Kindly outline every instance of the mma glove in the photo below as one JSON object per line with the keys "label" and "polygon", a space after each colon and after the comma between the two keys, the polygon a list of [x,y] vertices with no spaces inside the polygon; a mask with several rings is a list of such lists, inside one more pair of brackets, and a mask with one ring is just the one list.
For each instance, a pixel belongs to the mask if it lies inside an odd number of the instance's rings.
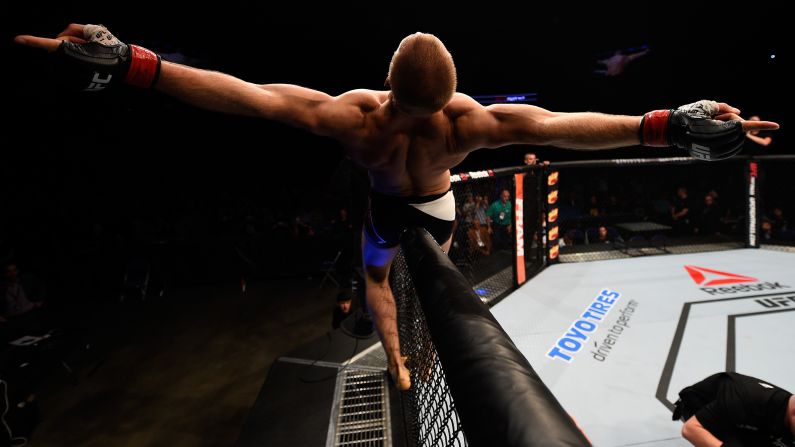
{"label": "mma glove", "polygon": [[151,88],[157,81],[160,70],[161,60],[159,55],[143,47],[122,43],[102,25],[86,25],[84,29],[84,38],[89,42],[84,44],[66,41],[62,43],[54,54],[54,66],[59,79],[71,89],[95,92],[114,87],[123,83],[143,88]]}
{"label": "mma glove", "polygon": [[702,100],[674,109],[653,111],[645,114],[641,121],[639,132],[640,141],[642,145],[651,146],[675,146],[679,148],[688,150],[691,156],[698,159],[710,161],[726,159],[735,155],[741,150],[745,140],[745,133],[742,128],[742,121],[722,121],[713,119],[719,108],[716,101]]}

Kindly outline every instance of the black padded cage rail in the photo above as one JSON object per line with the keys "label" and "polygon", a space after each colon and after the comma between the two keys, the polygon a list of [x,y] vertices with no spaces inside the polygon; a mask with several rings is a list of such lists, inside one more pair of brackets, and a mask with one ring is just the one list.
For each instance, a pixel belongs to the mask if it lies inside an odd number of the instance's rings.
{"label": "black padded cage rail", "polygon": [[395,262],[392,284],[398,304],[401,347],[411,369],[412,389],[403,395],[405,421],[410,445],[435,446],[459,445],[490,446],[517,446],[582,447],[590,444],[470,286],[468,281],[425,230],[413,227],[404,234],[401,242],[402,256]]}

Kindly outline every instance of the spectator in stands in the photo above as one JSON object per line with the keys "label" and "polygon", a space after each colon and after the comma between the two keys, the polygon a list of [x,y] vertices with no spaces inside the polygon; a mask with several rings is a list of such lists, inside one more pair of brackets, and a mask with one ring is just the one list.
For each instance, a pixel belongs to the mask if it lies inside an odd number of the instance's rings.
{"label": "spectator in stands", "polygon": [[475,211],[476,205],[475,198],[471,192],[468,192],[464,200],[463,204],[460,205],[460,214],[459,219],[463,221],[468,226],[472,224],[473,220],[475,220]]}
{"label": "spectator in stands", "polygon": [[740,222],[739,215],[745,215],[745,210],[741,211],[728,206],[719,199],[720,196],[716,189],[711,189],[706,193],[713,198],[720,216],[720,225],[722,233],[732,233],[737,230],[737,226]]}
{"label": "spectator in stands", "polygon": [[343,321],[349,316],[351,315],[352,307],[352,296],[346,289],[337,295],[336,302],[332,314],[332,329],[338,329]]}
{"label": "spectator in stands", "polygon": [[770,220],[771,222],[773,234],[778,238],[783,239],[788,239],[792,238],[792,232],[790,229],[789,224],[784,214],[783,208],[780,206],[775,206],[773,209],[773,215]]}
{"label": "spectator in stands", "polygon": [[664,191],[662,190],[657,192],[656,196],[651,203],[651,217],[653,221],[663,224],[668,224],[671,220],[671,207],[672,205],[669,199],[669,195]]}
{"label": "spectator in stands", "polygon": [[537,158],[536,154],[532,152],[529,152],[524,155],[524,164],[527,165],[531,166],[541,164],[545,166],[548,166],[551,162],[546,160],[542,161]]}
{"label": "spectator in stands", "polygon": [[615,215],[625,212],[625,207],[623,202],[619,199],[618,195],[614,194],[609,194],[607,204],[605,208],[605,213],[609,215]]}
{"label": "spectator in stands", "polygon": [[41,330],[42,326],[41,316],[38,310],[44,305],[44,288],[31,276],[22,277],[16,262],[9,261],[4,264],[4,277],[0,287],[0,294],[3,298],[0,314],[0,325],[5,336],[14,338],[18,336],[27,335],[26,332]]}
{"label": "spectator in stands", "polygon": [[491,254],[492,246],[492,242],[489,233],[488,225],[481,225],[477,219],[473,219],[472,224],[467,230],[468,246],[469,255],[473,257],[477,254],[484,256],[488,256]]}
{"label": "spectator in stands", "polygon": [[489,229],[490,227],[488,218],[487,214],[488,208],[488,199],[483,195],[475,195],[475,201],[474,218],[480,225]]}
{"label": "spectator in stands", "polygon": [[534,165],[538,164],[539,160],[537,158],[536,154],[532,152],[529,152],[524,155],[524,164],[527,165]]}
{"label": "spectator in stands", "polygon": [[693,233],[706,236],[714,235],[720,233],[721,219],[721,211],[713,195],[707,193],[704,197],[704,201],[703,206],[694,222],[695,225]]}
{"label": "spectator in stands", "polygon": [[346,207],[339,207],[338,214],[331,222],[331,240],[335,248],[339,253],[339,258],[335,266],[335,273],[341,284],[346,287],[350,285],[355,262],[356,248],[356,230]]}
{"label": "spectator in stands", "polygon": [[689,197],[687,188],[681,185],[677,190],[676,196],[671,207],[671,217],[673,225],[674,234],[680,236],[693,234],[692,233],[691,217],[692,219],[691,211],[693,208]]}
{"label": "spectator in stands", "polygon": [[312,224],[312,220],[309,212],[305,212],[295,216],[293,220],[293,237],[296,239],[305,239],[313,237],[315,234],[315,230]]}
{"label": "spectator in stands", "polygon": [[600,225],[597,229],[596,236],[593,240],[589,240],[589,244],[604,244],[618,242],[621,240],[620,236],[614,231],[611,232],[605,225]]}
{"label": "spectator in stands", "polygon": [[493,236],[493,245],[498,249],[511,249],[512,215],[511,193],[505,188],[501,193],[500,199],[493,202],[487,211],[487,215],[489,219],[489,229]]}
{"label": "spectator in stands", "polygon": [[776,239],[776,237],[773,230],[773,226],[770,220],[766,218],[763,218],[760,227],[760,239],[765,242],[768,242]]}
{"label": "spectator in stands", "polygon": [[599,202],[598,198],[596,194],[592,194],[589,198],[588,205],[587,214],[592,217],[604,216],[605,211]]}
{"label": "spectator in stands", "polygon": [[563,221],[580,219],[584,213],[584,206],[578,193],[573,189],[566,191],[560,191],[559,195],[560,197],[559,202],[559,219]]}
{"label": "spectator in stands", "polygon": [[598,227],[596,244],[597,243],[609,243],[611,242],[607,228],[603,225]]}
{"label": "spectator in stands", "polygon": [[750,447],[795,447],[795,396],[788,391],[760,379],[732,372],[722,372],[708,377],[701,381],[680,391],[679,395],[680,399],[675,403],[672,419],[683,421],[682,436],[696,447],[720,446],[733,447],[745,446]]}
{"label": "spectator in stands", "polygon": [[559,239],[559,246],[562,247],[571,246],[575,245],[575,232],[574,230],[570,230],[566,232],[565,232],[562,238]]}
{"label": "spectator in stands", "polygon": [[[773,142],[772,133],[765,131],[749,131],[745,133],[747,139],[744,152],[751,155],[762,155],[767,154],[767,147]],[[760,116],[751,116],[748,121],[760,121]]]}
{"label": "spectator in stands", "polygon": [[[710,196],[713,202],[713,205],[716,206],[719,213],[719,217],[722,224],[724,222],[728,216],[728,212],[723,205],[720,199],[720,195],[716,189],[711,189],[707,191],[706,196]],[[706,204],[706,197],[704,200]]]}

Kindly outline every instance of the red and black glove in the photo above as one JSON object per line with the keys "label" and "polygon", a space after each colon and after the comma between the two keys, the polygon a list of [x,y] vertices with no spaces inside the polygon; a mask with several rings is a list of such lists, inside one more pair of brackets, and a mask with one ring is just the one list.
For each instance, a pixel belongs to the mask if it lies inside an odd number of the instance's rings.
{"label": "red and black glove", "polygon": [[722,121],[713,119],[718,113],[719,107],[716,101],[702,100],[694,103],[682,106],[675,110],[657,110],[645,114],[641,121],[639,133],[641,144],[648,146],[674,146],[688,150],[691,156],[699,159],[711,161],[729,158],[740,152],[745,140],[745,133],[742,128],[742,121]]}
{"label": "red and black glove", "polygon": [[121,42],[102,25],[85,25],[84,36],[88,43],[83,44],[64,41],[54,54],[55,69],[61,81],[71,88],[79,90],[96,92],[123,83],[144,88],[150,88],[157,82],[161,61],[160,56],[150,50],[134,45],[128,45]]}

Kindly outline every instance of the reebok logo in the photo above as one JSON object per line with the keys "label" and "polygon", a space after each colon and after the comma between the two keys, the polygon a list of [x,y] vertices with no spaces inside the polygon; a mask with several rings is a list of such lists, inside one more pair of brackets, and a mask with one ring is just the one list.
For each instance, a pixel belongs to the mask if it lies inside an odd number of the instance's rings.
{"label": "reebok logo", "polygon": [[[753,282],[758,282],[757,278],[695,266],[687,266],[683,266],[695,283],[704,286],[714,286]],[[700,287],[701,290],[711,295],[719,295],[781,289],[790,287],[776,282],[766,282],[754,284],[744,284],[727,287]]]}
{"label": "reebok logo", "polygon": [[686,266],[684,267],[696,284],[707,286],[711,286],[737,283],[754,282],[758,281],[756,278],[725,272],[694,266]]}

